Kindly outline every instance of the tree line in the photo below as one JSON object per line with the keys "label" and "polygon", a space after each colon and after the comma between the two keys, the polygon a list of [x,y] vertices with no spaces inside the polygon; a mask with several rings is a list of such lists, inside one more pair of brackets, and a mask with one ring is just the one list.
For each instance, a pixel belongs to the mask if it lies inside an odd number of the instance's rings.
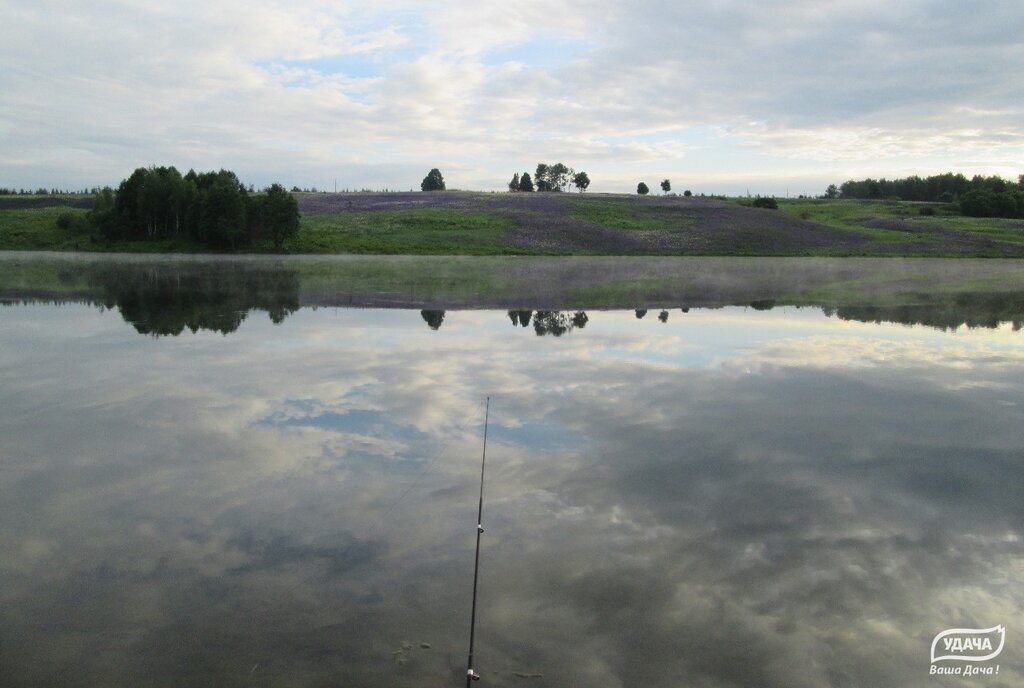
{"label": "tree line", "polygon": [[890,199],[957,204],[963,214],[976,217],[1024,217],[1024,175],[1020,175],[1016,183],[997,176],[976,175],[969,179],[963,174],[950,172],[927,177],[914,176],[889,180],[884,178],[880,179],[849,180],[839,186],[829,185],[823,198],[861,199]]}
{"label": "tree line", "polygon": [[585,192],[591,182],[588,174],[584,171],[578,172],[562,163],[558,163],[551,165],[544,163],[538,163],[532,179],[529,172],[515,173],[508,184],[509,192],[561,192],[569,189],[570,185],[575,187],[580,193]]}
{"label": "tree line", "polygon": [[299,216],[297,201],[282,185],[274,183],[259,194],[247,189],[233,171],[223,170],[198,173],[191,169],[184,176],[174,167],[152,167],[137,169],[115,189],[108,187],[97,193],[95,205],[86,218],[87,223],[109,240],[132,239],[150,240],[181,237],[195,240],[211,248],[232,249],[251,245],[258,240],[270,240],[279,251],[285,239],[298,232]]}

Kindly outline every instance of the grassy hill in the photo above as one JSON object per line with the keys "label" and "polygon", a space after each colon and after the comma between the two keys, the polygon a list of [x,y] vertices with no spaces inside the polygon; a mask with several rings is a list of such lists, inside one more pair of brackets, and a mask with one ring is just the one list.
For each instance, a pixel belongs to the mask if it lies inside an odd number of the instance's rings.
{"label": "grassy hill", "polygon": [[[980,219],[954,215],[940,205],[894,201],[780,200],[778,211],[751,207],[743,199],[730,201],[702,198],[553,193],[486,193],[450,191],[427,193],[300,194],[301,227],[298,235],[285,242],[287,253],[330,253],[468,255],[614,255],[927,256],[1024,257],[1024,223],[1020,220]],[[109,242],[78,229],[57,227],[60,214],[86,214],[87,197],[19,197],[0,198],[0,250],[56,250],[158,252],[203,252],[205,248],[184,238],[151,241]],[[250,252],[271,252],[270,242],[249,247]]]}

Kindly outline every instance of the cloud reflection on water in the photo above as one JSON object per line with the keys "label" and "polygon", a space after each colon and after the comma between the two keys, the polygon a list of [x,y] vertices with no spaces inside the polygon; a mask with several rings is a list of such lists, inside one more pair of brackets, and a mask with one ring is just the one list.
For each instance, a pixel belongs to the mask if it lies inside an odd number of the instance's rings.
{"label": "cloud reflection on water", "polygon": [[[458,679],[464,663],[483,396],[493,395],[478,657],[485,679],[496,686],[524,682],[513,673],[544,674],[533,685],[696,685],[717,686],[926,685],[928,644],[936,631],[958,625],[1021,627],[1022,433],[1018,419],[1024,361],[1014,332],[958,332],[844,323],[807,311],[696,310],[665,323],[624,313],[600,313],[580,331],[555,339],[512,328],[503,312],[450,312],[437,332],[426,328],[418,311],[299,310],[279,326],[251,319],[229,338],[203,332],[162,339],[139,338],[112,312],[39,306],[5,312],[0,339],[4,445],[0,531],[0,658],[17,685],[204,685],[210,682],[310,685],[421,685]],[[1021,650],[1008,641],[1000,681],[1018,683]]]}

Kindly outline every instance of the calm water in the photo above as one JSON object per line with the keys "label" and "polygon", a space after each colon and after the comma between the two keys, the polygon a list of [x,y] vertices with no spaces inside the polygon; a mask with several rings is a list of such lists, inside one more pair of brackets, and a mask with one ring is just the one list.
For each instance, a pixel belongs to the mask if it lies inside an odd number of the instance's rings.
{"label": "calm water", "polygon": [[[1015,686],[1024,683],[1024,554],[1020,542],[1024,525],[1024,334],[1007,325],[971,328],[885,322],[876,310],[828,316],[818,307],[741,307],[570,312],[436,311],[302,307],[293,296],[220,298],[179,292],[157,296],[29,299],[0,308],[0,686],[458,686],[464,683],[484,403],[491,396],[476,664],[484,686]],[[1007,628],[997,676],[929,677],[931,639],[947,627],[990,628]]]}

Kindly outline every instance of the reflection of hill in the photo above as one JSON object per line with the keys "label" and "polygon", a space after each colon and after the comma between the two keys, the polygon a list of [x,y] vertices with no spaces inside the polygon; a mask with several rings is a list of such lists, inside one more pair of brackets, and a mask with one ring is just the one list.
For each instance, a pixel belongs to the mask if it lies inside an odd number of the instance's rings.
{"label": "reflection of hill", "polygon": [[125,266],[121,269],[112,269],[108,266],[88,273],[85,280],[97,291],[97,300],[108,308],[115,308],[142,334],[177,336],[186,328],[194,332],[203,329],[227,334],[236,330],[251,310],[265,310],[274,323],[280,323],[289,314],[299,308],[299,285],[295,272],[283,270],[257,269],[235,263],[214,265],[199,264],[172,265]]}
{"label": "reflection of hill", "polygon": [[119,256],[0,253],[0,301],[77,302],[116,307],[137,330],[146,334],[170,335],[203,329],[226,333],[236,329],[252,309],[266,310],[276,323],[302,305],[417,309],[432,329],[442,328],[446,311],[487,308],[507,311],[514,326],[557,337],[586,324],[574,314],[635,308],[636,317],[653,316],[666,323],[671,311],[744,306],[757,311],[789,306],[822,308],[827,315],[849,320],[917,324],[944,329],[1024,323],[1024,261],[917,260],[904,261],[800,259],[530,258],[297,257]]}

